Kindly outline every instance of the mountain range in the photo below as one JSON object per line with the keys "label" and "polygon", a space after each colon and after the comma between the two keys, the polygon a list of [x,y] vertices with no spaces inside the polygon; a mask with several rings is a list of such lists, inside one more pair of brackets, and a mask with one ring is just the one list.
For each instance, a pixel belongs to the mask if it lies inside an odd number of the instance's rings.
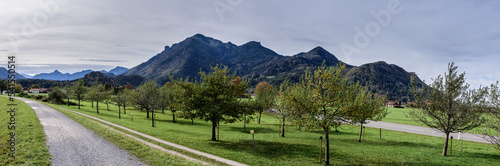
{"label": "mountain range", "polygon": [[[297,82],[302,74],[308,69],[312,70],[323,64],[327,66],[334,66],[340,63],[345,64],[347,69],[346,75],[351,82],[358,82],[373,92],[385,95],[391,99],[405,101],[409,99],[409,86],[411,77],[415,73],[411,73],[396,65],[387,63],[382,61],[356,66],[343,63],[332,54],[323,48],[318,46],[306,52],[302,52],[291,56],[284,56],[279,54],[255,41],[251,41],[242,45],[238,46],[230,42],[225,43],[201,34],[197,34],[171,46],[166,46],[163,51],[154,56],[147,61],[135,67],[124,73],[124,75],[140,75],[148,79],[153,79],[161,83],[169,82],[169,76],[176,78],[183,78],[198,79],[200,71],[209,72],[211,67],[218,65],[226,66],[237,73],[241,77],[249,79],[251,85],[255,85],[259,82],[266,81],[276,85],[280,84],[287,76],[293,82]],[[417,82],[421,87],[424,83],[417,77]]]}
{"label": "mountain range", "polygon": [[[7,69],[3,67],[0,67],[0,79],[10,79],[8,78],[9,74]],[[18,73],[13,74],[15,75],[15,79],[23,79],[26,78],[22,75]]]}
{"label": "mountain range", "polygon": [[[38,80],[37,84],[43,84],[40,79],[51,80],[71,80],[82,78],[88,83],[92,83],[96,81],[103,83],[124,85],[129,84],[137,87],[143,80],[152,79],[161,84],[170,81],[169,77],[179,78],[200,79],[199,71],[210,72],[210,68],[217,65],[226,66],[241,77],[249,80],[251,86],[255,86],[258,82],[265,81],[278,86],[286,77],[292,82],[298,82],[302,74],[307,70],[313,70],[323,64],[327,66],[335,66],[340,63],[346,66],[345,73],[350,82],[357,82],[361,85],[366,87],[372,92],[384,95],[393,100],[404,101],[410,100],[409,87],[411,78],[415,73],[408,72],[399,66],[381,61],[357,66],[343,63],[332,54],[320,46],[313,48],[307,52],[303,52],[290,56],[283,56],[266,47],[262,46],[260,42],[251,41],[239,46],[229,42],[225,43],[201,34],[197,34],[171,46],[165,46],[164,50],[142,63],[129,70],[122,67],[118,67],[108,72],[87,70],[71,74],[63,74],[56,70],[51,73],[43,73],[32,77]],[[417,76],[416,82],[420,86],[426,86]],[[32,84],[35,82],[26,80],[23,84]],[[46,82],[44,86],[50,86],[52,82]]]}
{"label": "mountain range", "polygon": [[[95,71],[91,70],[84,70],[80,72],[76,72],[71,74],[69,73],[62,73],[57,70],[53,71],[55,72],[47,73],[41,73],[34,76],[30,79],[36,79],[55,80],[61,80],[59,81],[66,80],[73,80],[77,79],[82,78],[87,74],[88,74]],[[106,74],[110,77],[112,77],[122,74],[129,70],[128,69],[123,67],[117,66],[117,67],[109,71],[110,72],[103,70],[99,72]]]}

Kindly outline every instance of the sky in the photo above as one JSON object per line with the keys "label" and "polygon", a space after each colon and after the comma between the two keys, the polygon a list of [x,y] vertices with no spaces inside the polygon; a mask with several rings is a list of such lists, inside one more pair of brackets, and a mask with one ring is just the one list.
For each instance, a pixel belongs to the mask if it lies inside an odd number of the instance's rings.
{"label": "sky", "polygon": [[129,0],[72,1],[68,0],[1,0],[0,5],[0,44],[1,66],[7,66],[7,56],[16,56],[17,72],[31,75],[51,72],[55,70],[65,73],[72,73],[88,69],[97,70],[109,70],[117,66],[131,68],[147,60],[162,51],[165,46],[170,46],[198,33],[226,42],[242,45],[249,41],[256,41],[282,55],[289,56],[308,51],[317,46],[323,47],[342,61],[357,66],[378,61],[385,61],[390,64],[395,64],[410,72],[416,72],[419,77],[429,83],[439,75],[443,75],[452,61],[456,64],[460,73],[466,72],[466,81],[473,88],[485,86],[500,80],[497,63],[500,62],[500,13],[496,9],[500,8],[500,1],[445,0],[435,1],[387,0],[362,1],[358,0],[318,0],[314,1],[282,0],[152,0],[145,1]]}

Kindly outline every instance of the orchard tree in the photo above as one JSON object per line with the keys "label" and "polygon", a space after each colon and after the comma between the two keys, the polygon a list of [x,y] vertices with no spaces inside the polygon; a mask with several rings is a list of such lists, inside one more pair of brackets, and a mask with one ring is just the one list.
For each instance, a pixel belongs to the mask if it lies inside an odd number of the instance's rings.
{"label": "orchard tree", "polygon": [[439,75],[430,86],[430,88],[425,88],[422,90],[417,90],[414,76],[412,79],[412,92],[415,97],[416,103],[420,109],[414,109],[408,114],[414,119],[429,127],[437,130],[445,134],[446,136],[442,153],[442,156],[447,156],[448,142],[450,132],[456,132],[467,131],[475,128],[481,125],[485,121],[482,115],[485,110],[485,106],[482,104],[485,103],[485,96],[487,92],[486,88],[480,88],[477,90],[469,90],[469,84],[465,83],[465,73],[459,74],[457,72],[457,67],[452,63],[448,65],[448,73],[444,73],[444,78]]}
{"label": "orchard tree", "polygon": [[194,84],[195,86],[199,86],[200,94],[196,96],[194,108],[199,111],[198,116],[205,119],[207,121],[211,121],[212,125],[212,141],[216,141],[216,127],[220,121],[224,121],[230,123],[234,122],[240,115],[238,108],[240,104],[238,100],[248,87],[247,82],[245,81],[238,81],[239,78],[234,73],[230,74],[230,70],[226,67],[222,68],[220,66],[212,67],[212,72],[207,74],[204,72],[199,72],[203,81],[199,84]]}
{"label": "orchard tree", "polygon": [[287,79],[285,79],[285,81],[280,85],[278,94],[274,99],[274,108],[275,108],[277,112],[281,117],[278,116],[278,118],[281,122],[281,130],[280,135],[281,137],[285,137],[285,127],[286,117],[290,116],[292,109],[291,105],[287,99],[287,95],[289,95],[289,83]]}
{"label": "orchard tree", "polygon": [[0,80],[0,95],[2,95],[4,90],[7,90],[8,89],[8,85],[6,80]]}
{"label": "orchard tree", "polygon": [[[488,112],[488,118],[489,118],[486,124],[488,127],[494,130],[498,133],[500,133],[500,90],[498,85],[499,83],[498,81],[496,84],[492,84],[490,87],[489,99],[490,103],[490,108]],[[487,140],[493,144],[497,145],[497,146],[500,151],[500,135],[495,135],[487,133]]]}
{"label": "orchard tree", "polygon": [[262,123],[261,122],[261,116],[262,112],[272,107],[276,94],[273,86],[270,84],[266,82],[259,82],[261,83],[257,84],[255,92],[256,96],[255,97],[256,102],[260,107],[259,111],[258,109],[259,114],[258,119],[258,124]]}
{"label": "orchard tree", "polygon": [[251,99],[251,95],[249,93],[246,97],[246,99],[241,99],[240,104],[241,117],[240,122],[241,120],[244,124],[243,132],[246,132],[246,125],[250,123],[250,121],[254,119],[254,118],[252,115],[256,112],[254,111],[260,110],[255,101]]}
{"label": "orchard tree", "polygon": [[360,88],[358,84],[349,84],[347,78],[343,75],[345,67],[346,66],[340,63],[337,67],[327,67],[323,65],[312,72],[308,71],[302,76],[300,82],[292,87],[288,99],[292,108],[293,108],[291,114],[295,120],[301,120],[301,124],[305,124],[309,127],[315,127],[323,129],[325,136],[325,164],[329,166],[330,156],[330,143],[329,136],[330,128],[338,125],[339,120],[345,119],[349,109],[353,103],[355,97]]}
{"label": "orchard tree", "polygon": [[151,80],[150,80],[139,86],[133,94],[134,102],[139,105],[147,111],[147,118],[149,118],[149,114],[151,111],[152,117],[152,127],[155,127],[154,122],[154,110],[160,108],[160,104],[161,100],[159,96],[160,96],[160,90],[159,86],[155,81]]}
{"label": "orchard tree", "polygon": [[197,105],[201,103],[197,101],[200,97],[201,86],[197,82],[193,83],[188,81],[188,79],[183,79],[175,80],[171,77],[171,80],[174,80],[174,84],[174,85],[179,87],[179,91],[180,92],[176,93],[176,97],[180,99],[177,105],[176,104],[177,109],[181,110],[182,111],[180,115],[180,117],[187,119],[189,119],[192,121],[192,125],[194,125],[194,119],[199,116],[196,114],[200,111],[195,110],[199,107]]}
{"label": "orchard tree", "polygon": [[360,124],[360,132],[358,142],[362,142],[361,141],[363,130],[363,124],[367,124],[367,120],[373,120],[377,121],[382,119],[389,113],[385,107],[382,106],[386,99],[387,98],[376,95],[378,94],[373,94],[366,89],[363,88],[356,96],[354,104],[349,107],[348,115],[348,119],[350,119],[352,123],[356,124]]}
{"label": "orchard tree", "polygon": [[53,90],[48,94],[48,96],[47,100],[54,103],[59,104],[64,103],[64,101],[63,101],[66,97],[64,91],[63,93],[62,89],[57,86],[51,89]]}
{"label": "orchard tree", "polygon": [[71,93],[74,99],[78,100],[78,109],[80,109],[80,101],[85,98],[84,97],[87,91],[87,87],[85,85],[85,81],[83,79],[79,79],[77,83],[77,84],[74,85],[71,90],[73,92]]}
{"label": "orchard tree", "polygon": [[176,123],[176,112],[181,109],[182,109],[181,102],[181,93],[182,93],[180,88],[178,85],[172,84],[168,81],[161,89],[160,95],[161,101],[160,106],[162,109],[162,113],[164,113],[165,108],[168,108],[172,113],[173,119],[173,123]]}
{"label": "orchard tree", "polygon": [[109,96],[107,92],[102,84],[94,84],[91,88],[87,93],[87,99],[93,102],[96,102],[96,110],[98,114],[99,112],[99,103],[103,101]]}
{"label": "orchard tree", "polygon": [[[119,91],[116,96],[115,96],[111,99],[116,103],[119,108],[119,119],[121,119],[121,106],[124,106],[125,104],[128,100],[129,96],[127,95],[131,94],[127,92],[131,90],[124,89],[120,91]],[[124,112],[125,114],[127,113],[125,112]],[[125,107],[124,108],[125,110]]]}

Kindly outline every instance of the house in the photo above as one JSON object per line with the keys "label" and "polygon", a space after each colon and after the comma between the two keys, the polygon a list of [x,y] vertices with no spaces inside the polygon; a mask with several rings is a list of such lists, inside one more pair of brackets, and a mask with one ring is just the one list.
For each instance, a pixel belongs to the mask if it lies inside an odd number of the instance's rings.
{"label": "house", "polygon": [[397,108],[405,108],[403,107],[402,107],[400,103],[402,102],[397,103],[399,102],[391,102],[393,101],[389,102],[385,105],[388,107]]}
{"label": "house", "polygon": [[41,89],[30,89],[29,93],[38,94],[40,93]]}

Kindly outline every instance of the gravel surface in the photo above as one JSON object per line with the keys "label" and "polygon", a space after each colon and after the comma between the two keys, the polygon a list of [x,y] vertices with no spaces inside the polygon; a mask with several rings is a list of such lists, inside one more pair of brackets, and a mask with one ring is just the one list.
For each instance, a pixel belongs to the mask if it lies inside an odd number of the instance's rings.
{"label": "gravel surface", "polygon": [[52,156],[52,165],[62,165],[66,166],[71,165],[112,166],[145,165],[133,156],[101,137],[95,134],[90,130],[59,112],[45,105],[38,102],[20,98],[17,98],[27,103],[35,112],[41,123],[44,127],[44,131],[47,136],[47,145]]}

